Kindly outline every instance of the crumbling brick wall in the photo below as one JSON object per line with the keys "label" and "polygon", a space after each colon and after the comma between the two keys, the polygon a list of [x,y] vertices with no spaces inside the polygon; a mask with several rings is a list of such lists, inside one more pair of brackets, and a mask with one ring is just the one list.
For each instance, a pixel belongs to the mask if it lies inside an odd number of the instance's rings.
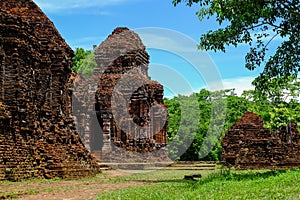
{"label": "crumbling brick wall", "polygon": [[261,117],[251,112],[248,112],[243,115],[241,119],[233,125],[225,135],[222,141],[223,152],[222,153],[223,159],[227,164],[240,169],[263,169],[267,168],[271,169],[278,168],[300,167],[300,137],[296,123],[289,123],[285,126],[280,127],[278,130],[274,131],[269,130],[263,127],[263,121]]}
{"label": "crumbling brick wall", "polygon": [[71,85],[69,81],[71,70],[73,51],[65,42],[51,22],[32,0],[0,0],[1,7],[0,14],[0,85],[0,180],[19,180],[24,178],[37,177],[51,178],[56,176],[66,178],[73,178],[96,174],[99,170],[96,161],[85,148],[75,130],[74,123],[71,113]]}
{"label": "crumbling brick wall", "polygon": [[[74,112],[77,113],[77,122],[81,123],[82,136],[87,139],[85,144],[90,147],[92,152],[99,150],[102,151],[102,159],[105,155],[113,155],[111,150],[115,147],[128,151],[143,152],[150,152],[161,148],[166,145],[167,108],[163,103],[163,86],[157,82],[150,79],[148,73],[149,56],[141,40],[137,34],[127,28],[116,28],[111,35],[97,47],[94,48],[95,58],[98,66],[94,71],[91,77],[76,85],[75,99],[77,99]],[[93,116],[95,112],[102,131],[92,128],[86,128],[86,116]],[[99,143],[95,146],[92,138],[101,138]],[[79,115],[83,112],[78,110],[86,110],[86,115]]]}

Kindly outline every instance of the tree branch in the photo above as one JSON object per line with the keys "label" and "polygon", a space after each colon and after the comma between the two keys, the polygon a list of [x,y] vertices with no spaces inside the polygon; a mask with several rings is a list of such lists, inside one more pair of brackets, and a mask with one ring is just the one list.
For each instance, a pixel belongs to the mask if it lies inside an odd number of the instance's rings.
{"label": "tree branch", "polygon": [[242,29],[244,30],[247,30],[254,29],[263,25],[267,24],[267,22],[263,22],[260,24],[254,25],[250,27],[246,28]]}
{"label": "tree branch", "polygon": [[278,36],[279,33],[276,33],[268,42],[265,46],[265,49],[267,47],[276,36]]}

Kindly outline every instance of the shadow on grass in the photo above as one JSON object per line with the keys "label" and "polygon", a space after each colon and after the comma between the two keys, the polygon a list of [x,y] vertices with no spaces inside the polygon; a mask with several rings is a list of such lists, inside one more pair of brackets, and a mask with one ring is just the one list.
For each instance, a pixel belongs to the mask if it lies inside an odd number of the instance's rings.
{"label": "shadow on grass", "polygon": [[218,180],[219,181],[223,180],[230,181],[234,180],[235,181],[252,180],[260,178],[268,178],[272,176],[277,176],[279,175],[287,172],[287,170],[271,170],[273,171],[259,172],[255,172],[251,171],[244,173],[237,173],[229,171],[224,172],[220,172],[209,174],[208,176],[198,179],[191,180],[179,179],[175,179],[155,180],[134,180],[134,182],[153,183],[192,183],[203,184],[214,181]]}
{"label": "shadow on grass", "polygon": [[132,180],[135,182],[151,183],[183,183],[192,182],[196,182],[192,180],[176,179],[166,179],[164,180]]}
{"label": "shadow on grass", "polygon": [[151,180],[147,179],[129,180],[130,181],[134,182],[151,183],[149,184],[154,183],[152,184],[159,183],[175,183],[193,185],[191,186],[201,185],[208,184],[206,183],[217,181],[243,181],[259,179],[266,179],[270,177],[280,176],[278,175],[284,174],[290,171],[296,171],[300,172],[300,168],[298,169],[277,170],[261,171],[254,171],[256,170],[248,171],[235,171],[233,172],[229,170],[225,171],[220,171],[213,173],[201,178],[196,178],[193,180],[185,180],[183,176],[182,179],[173,179]]}
{"label": "shadow on grass", "polygon": [[206,177],[202,179],[201,179],[196,183],[201,185],[214,181],[239,181],[250,180],[261,179],[259,178],[265,179],[271,177],[279,176],[279,175],[287,173],[289,171],[296,171],[300,172],[300,168],[298,169],[276,170],[272,170],[263,172],[252,171],[242,172],[231,172],[230,170],[218,172],[219,173],[214,173],[210,174]]}

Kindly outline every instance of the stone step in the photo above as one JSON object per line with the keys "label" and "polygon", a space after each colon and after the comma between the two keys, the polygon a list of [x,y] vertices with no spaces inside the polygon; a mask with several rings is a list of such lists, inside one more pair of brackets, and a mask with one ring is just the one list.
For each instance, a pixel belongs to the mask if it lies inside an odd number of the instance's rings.
{"label": "stone step", "polygon": [[174,162],[176,163],[168,162],[146,163],[141,163],[138,162],[134,163],[99,163],[101,166],[113,169],[121,169],[140,170],[156,170],[160,169],[165,170],[214,170],[217,164],[215,163],[195,162],[196,163],[190,162]]}

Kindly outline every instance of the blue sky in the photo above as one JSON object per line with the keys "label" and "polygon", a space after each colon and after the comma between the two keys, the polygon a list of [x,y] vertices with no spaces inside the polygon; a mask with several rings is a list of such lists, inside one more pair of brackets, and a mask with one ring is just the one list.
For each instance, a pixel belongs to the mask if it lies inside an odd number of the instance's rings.
{"label": "blue sky", "polygon": [[[82,47],[86,49],[92,49],[93,43],[98,45],[117,27],[127,27],[134,30],[138,30],[150,27],[162,28],[181,35],[194,41],[195,46],[192,46],[197,52],[196,45],[199,41],[200,35],[211,29],[214,30],[220,27],[213,19],[200,22],[195,13],[200,7],[196,5],[188,8],[184,3],[180,4],[175,8],[172,4],[172,0],[72,0],[34,0],[53,22],[67,43],[74,49],[77,47]],[[214,89],[235,88],[240,95],[242,90],[251,88],[251,82],[254,77],[258,76],[261,69],[250,71],[244,67],[244,57],[248,49],[247,45],[241,45],[237,48],[229,47],[226,53],[221,53],[207,52],[211,60],[208,68],[208,73],[212,66],[219,72],[219,77],[222,81],[222,85],[218,84]],[[193,63],[177,54],[171,49],[174,47],[167,47],[167,51],[155,48],[148,48],[151,59],[150,72],[150,76],[160,82],[168,75],[171,82],[170,76],[172,70],[182,77],[192,90],[196,91],[203,87],[207,87],[206,77],[197,79],[196,72],[191,71]],[[176,86],[173,85],[168,89],[167,96],[171,96],[170,92],[174,94],[181,92],[176,90]],[[166,76],[159,72],[160,66],[168,71]],[[183,84],[179,81],[177,87]],[[210,75],[215,77],[214,72]],[[209,59],[206,55],[205,59]],[[180,46],[175,48],[181,48]]]}

